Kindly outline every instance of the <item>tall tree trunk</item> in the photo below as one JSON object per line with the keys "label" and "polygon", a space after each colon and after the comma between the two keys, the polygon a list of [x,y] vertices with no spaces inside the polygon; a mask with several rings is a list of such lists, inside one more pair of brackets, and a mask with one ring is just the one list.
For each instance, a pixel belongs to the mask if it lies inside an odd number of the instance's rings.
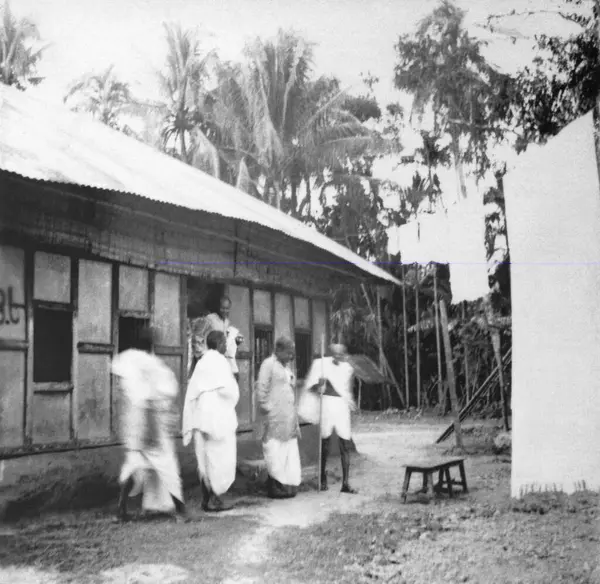
{"label": "tall tree trunk", "polygon": [[180,143],[181,155],[182,159],[186,164],[189,162],[185,140],[185,136],[183,132],[180,132],[179,137],[180,135]]}
{"label": "tall tree trunk", "polygon": [[272,205],[272,199],[273,183],[272,179],[268,178],[265,180],[265,184],[262,198],[264,202],[270,205]]}
{"label": "tall tree trunk", "polygon": [[420,276],[419,271],[419,265],[415,264],[416,275],[415,298],[416,324],[416,370],[417,408],[421,409],[421,362],[420,358],[421,354],[420,345],[420,318],[419,295],[419,280]]}
{"label": "tall tree trunk", "polygon": [[408,410],[410,403],[409,371],[408,354],[407,321],[406,298],[406,285],[404,264],[401,264],[402,274],[402,297],[403,319],[403,333],[404,355],[405,381],[406,410]]}
{"label": "tall tree trunk", "polygon": [[453,155],[453,159],[456,176],[460,194],[460,198],[465,199],[467,198],[467,194],[465,178],[463,165],[461,159],[460,151],[459,136],[453,135],[451,139],[451,146]]}
{"label": "tall tree trunk", "polygon": [[305,184],[305,195],[300,203],[298,211],[298,217],[302,217],[305,207],[307,210],[307,214],[309,218],[312,217],[311,212],[312,211],[311,206],[311,200],[310,179],[309,175],[302,178]]}
{"label": "tall tree trunk", "polygon": [[275,206],[279,211],[281,208],[281,199],[282,191],[281,184],[277,182],[274,182],[273,186],[275,201]]}
{"label": "tall tree trunk", "polygon": [[454,431],[456,439],[456,445],[459,449],[463,449],[463,444],[460,420],[460,410],[457,395],[451,343],[450,339],[448,318],[445,300],[441,299],[439,303],[440,309],[443,339],[445,348],[446,364],[446,368],[451,400],[451,408],[454,421]]}
{"label": "tall tree trunk", "polygon": [[440,408],[440,415],[444,415],[443,406],[443,394],[444,388],[443,381],[441,357],[440,329],[439,322],[438,290],[437,283],[437,264],[436,266],[434,276],[434,310],[436,333],[436,350],[437,356],[438,378],[437,394],[438,400],[438,408]]}

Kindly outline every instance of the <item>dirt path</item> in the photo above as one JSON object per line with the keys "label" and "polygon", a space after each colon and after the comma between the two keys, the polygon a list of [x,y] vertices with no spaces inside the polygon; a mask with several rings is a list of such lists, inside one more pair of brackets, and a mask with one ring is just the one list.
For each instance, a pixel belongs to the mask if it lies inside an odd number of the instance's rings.
{"label": "dirt path", "polygon": [[[328,460],[329,491],[319,493],[315,491],[299,493],[295,499],[270,501],[249,510],[244,508],[234,509],[228,515],[250,516],[261,524],[254,532],[246,536],[237,552],[233,564],[233,575],[224,580],[223,584],[256,584],[263,582],[260,567],[271,560],[268,542],[279,528],[292,526],[305,527],[325,522],[332,513],[366,513],[377,508],[376,499],[399,494],[403,478],[402,464],[407,460],[430,455],[432,451],[431,445],[443,427],[444,423],[424,424],[413,423],[393,430],[358,431],[353,435],[359,453],[353,457],[351,469],[351,483],[360,492],[354,496],[340,493],[341,466],[338,455]],[[317,471],[316,467],[303,468],[304,481],[314,479]]]}
{"label": "dirt path", "polygon": [[[453,445],[451,441],[439,446],[432,445],[445,423],[435,419],[413,421],[399,415],[364,418],[355,425],[355,440],[359,453],[352,458],[351,482],[359,491],[358,495],[340,494],[341,474],[339,456],[332,457],[328,466],[330,491],[303,490],[295,499],[272,501],[261,495],[240,497],[234,510],[216,516],[201,513],[196,492],[190,493],[189,506],[200,520],[183,525],[168,521],[136,521],[126,525],[114,525],[109,518],[113,508],[50,515],[28,520],[0,531],[0,584],[307,584],[352,584],[377,581],[417,584],[465,581],[486,584],[563,582],[567,584],[600,582],[600,569],[596,564],[600,531],[595,494],[583,494],[583,500],[554,506],[553,500],[541,511],[534,505],[525,505],[525,513],[513,511],[509,494],[511,458],[494,456],[489,448],[495,422],[466,424],[466,443],[471,452],[465,464],[471,493],[451,500],[444,498],[431,502],[414,496],[406,506],[399,501],[404,472],[402,465],[412,459],[439,455]],[[315,467],[304,469],[304,481],[315,483]]]}

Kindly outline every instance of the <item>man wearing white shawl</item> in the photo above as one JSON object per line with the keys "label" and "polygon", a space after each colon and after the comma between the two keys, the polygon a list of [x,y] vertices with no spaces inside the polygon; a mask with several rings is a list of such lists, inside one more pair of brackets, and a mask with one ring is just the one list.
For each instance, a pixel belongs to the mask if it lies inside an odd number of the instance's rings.
{"label": "man wearing white shawl", "polygon": [[[352,391],[354,375],[353,369],[346,359],[346,346],[339,344],[330,345],[331,356],[320,359],[314,361],[305,381],[305,390],[322,393],[321,426],[322,453],[321,462],[321,490],[328,490],[326,467],[330,438],[334,430],[338,436],[342,467],[342,493],[354,494],[358,492],[349,485],[349,475],[351,444],[351,411],[356,409]],[[318,413],[315,420],[318,424]]]}
{"label": "man wearing white shawl", "polygon": [[226,337],[222,331],[211,331],[207,337],[207,351],[197,363],[188,385],[183,414],[183,445],[188,446],[193,439],[202,491],[202,506],[205,511],[222,511],[230,508],[223,503],[220,496],[226,492],[235,480],[237,455],[236,429],[238,424],[235,408],[239,399],[239,389],[228,361],[224,355],[226,348]]}
{"label": "man wearing white shawl", "polygon": [[289,366],[294,357],[295,352],[294,345],[289,339],[281,337],[276,341],[274,354],[264,360],[260,368],[257,383],[257,396],[263,418],[263,452],[269,476],[267,486],[269,498],[293,498],[301,481],[301,468],[298,441],[300,431],[295,404],[295,382],[293,372]]}
{"label": "man wearing white shawl", "polygon": [[206,343],[208,335],[211,331],[222,331],[226,336],[226,349],[224,354],[229,363],[236,380],[239,380],[239,370],[236,359],[237,349],[239,345],[243,342],[244,338],[238,329],[231,325],[229,318],[232,303],[229,297],[223,296],[220,300],[219,308],[218,312],[211,313],[206,316],[194,320],[191,326],[191,347],[192,359],[190,371],[190,377],[196,364],[202,357],[208,349]]}
{"label": "man wearing white shawl", "polygon": [[174,374],[159,358],[152,354],[153,340],[152,330],[148,327],[140,332],[137,348],[129,349],[116,356],[112,363],[112,372],[121,379],[121,386],[124,394],[121,430],[126,452],[119,480],[121,488],[118,510],[118,520],[127,521],[127,498],[143,492],[142,509],[146,511],[167,512],[175,511],[182,516],[186,516],[178,462],[173,436],[176,414],[175,402],[178,392],[178,385]]}

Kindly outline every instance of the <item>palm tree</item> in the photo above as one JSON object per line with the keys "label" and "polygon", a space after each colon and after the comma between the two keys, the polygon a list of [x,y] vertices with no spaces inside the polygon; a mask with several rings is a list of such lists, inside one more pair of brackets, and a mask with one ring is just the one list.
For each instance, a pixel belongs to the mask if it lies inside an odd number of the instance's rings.
{"label": "palm tree", "polygon": [[432,132],[421,131],[422,147],[415,149],[415,155],[427,169],[429,184],[439,188],[439,180],[434,170],[440,166],[447,166],[451,163],[450,146],[440,146],[441,137]]}
{"label": "palm tree", "polygon": [[205,167],[207,152],[214,175],[219,176],[218,157],[214,148],[208,137],[203,115],[206,84],[210,76],[210,67],[215,58],[215,51],[203,52],[200,41],[193,30],[184,30],[181,26],[164,24],[168,49],[165,70],[159,74],[161,89],[167,101],[167,112],[162,132],[163,141],[166,148],[171,147],[184,162]]}
{"label": "palm tree", "polygon": [[307,195],[310,200],[310,179],[350,156],[364,153],[373,143],[373,136],[344,106],[345,96],[335,79],[322,78],[312,81],[312,46],[293,33],[279,31],[277,38],[267,42],[257,39],[245,48],[245,62],[241,65],[223,64],[219,77],[219,87],[213,110],[214,121],[220,132],[218,147],[231,169],[243,168],[246,175],[245,183],[253,194],[267,200],[273,197],[275,206],[289,210],[296,215],[298,211],[298,189],[304,180],[307,187]]}
{"label": "palm tree", "polygon": [[42,52],[45,47],[35,47],[36,41],[39,41],[39,34],[36,24],[25,18],[18,20],[13,14],[7,1],[2,8],[2,18],[0,28],[0,82],[13,86],[20,90],[25,90],[28,85],[38,85],[44,78],[37,76],[37,66],[42,56]]}
{"label": "palm tree", "polygon": [[100,73],[86,75],[76,82],[72,84],[68,92],[62,100],[66,103],[70,103],[73,111],[86,111],[101,122],[113,128],[123,130],[122,115],[132,114],[134,103],[129,84],[118,79],[113,70],[114,66],[112,65]]}

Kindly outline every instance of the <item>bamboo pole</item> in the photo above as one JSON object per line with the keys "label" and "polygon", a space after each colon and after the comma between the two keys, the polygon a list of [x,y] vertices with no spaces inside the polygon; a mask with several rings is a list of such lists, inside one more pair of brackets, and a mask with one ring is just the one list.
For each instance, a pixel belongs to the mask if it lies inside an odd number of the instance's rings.
{"label": "bamboo pole", "polygon": [[443,415],[443,398],[442,400],[443,390],[442,363],[441,358],[441,350],[439,314],[437,280],[437,265],[434,274],[434,310],[436,333],[436,348],[437,356],[438,378],[437,395],[438,393],[438,406],[440,409],[440,414]]}
{"label": "bamboo pole", "polygon": [[377,325],[377,330],[379,350],[379,363],[380,371],[383,375],[384,372],[383,357],[383,336],[382,329],[381,306],[381,298],[378,285],[376,287],[376,291]]}
{"label": "bamboo pole", "polygon": [[408,411],[409,405],[409,369],[408,356],[407,321],[406,298],[406,289],[404,265],[402,263],[402,280],[403,284],[402,289],[403,325],[404,360],[405,384],[405,406]]}
{"label": "bamboo pole", "polygon": [[[322,454],[322,441],[321,437],[322,427],[322,396],[323,396],[321,384],[319,384],[319,413],[318,436],[318,467],[317,471],[318,477],[317,483],[319,493],[321,490],[322,485],[321,482]],[[321,336],[321,379],[325,378],[324,356],[325,352],[325,336],[323,333]]]}
{"label": "bamboo pole", "polygon": [[454,421],[454,427],[456,439],[456,445],[459,449],[463,449],[463,445],[460,420],[460,413],[456,390],[454,367],[453,366],[452,351],[449,330],[447,310],[445,300],[441,299],[439,304],[441,317],[442,333],[445,347],[446,365],[448,382],[451,400],[451,410]]}
{"label": "bamboo pole", "polygon": [[359,386],[358,399],[358,410],[360,413],[361,407],[362,387],[362,381],[360,378],[358,381]]}
{"label": "bamboo pole", "polygon": [[[380,357],[383,363],[388,376],[393,382],[398,396],[401,403],[404,404],[404,400],[400,390],[400,388],[394,373],[391,368],[383,350],[383,348],[380,344]],[[367,291],[363,283],[361,287],[371,315],[375,316]],[[383,373],[383,369],[381,372]],[[391,401],[391,394],[390,399]]]}
{"label": "bamboo pole", "polygon": [[[470,380],[469,369],[468,350],[468,346],[467,341],[463,342],[464,356],[465,380],[466,399],[467,403],[470,398]],[[463,327],[466,323],[465,304],[463,301],[462,306],[462,313]]]}
{"label": "bamboo pole", "polygon": [[416,375],[417,397],[417,409],[420,409],[421,405],[421,380],[420,357],[420,320],[419,297],[419,266],[415,264],[416,282],[415,293],[416,313],[416,368],[417,368]]}
{"label": "bamboo pole", "polygon": [[500,332],[496,327],[492,325],[493,317],[493,309],[490,296],[487,296],[484,301],[485,312],[489,327],[495,361],[499,368],[499,384],[503,414],[504,431],[510,431],[508,411],[508,405],[506,395],[502,363],[501,346]]}
{"label": "bamboo pole", "polygon": [[500,333],[497,329],[492,329],[491,332],[492,342],[496,361],[499,367],[499,383],[502,405],[504,428],[507,432],[510,430],[507,399],[504,380],[504,374],[502,364]]}

